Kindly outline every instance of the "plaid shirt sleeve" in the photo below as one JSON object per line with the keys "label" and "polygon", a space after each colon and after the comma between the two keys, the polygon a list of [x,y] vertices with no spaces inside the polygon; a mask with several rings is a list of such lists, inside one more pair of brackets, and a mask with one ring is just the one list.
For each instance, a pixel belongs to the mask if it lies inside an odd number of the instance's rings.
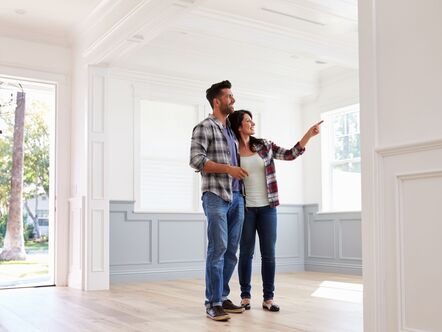
{"label": "plaid shirt sleeve", "polygon": [[205,165],[209,159],[207,156],[207,151],[209,144],[209,136],[207,133],[207,128],[199,123],[193,130],[191,141],[190,160],[189,165],[201,173]]}
{"label": "plaid shirt sleeve", "polygon": [[279,146],[272,142],[270,142],[271,144],[271,148],[273,153],[273,157],[274,159],[283,160],[293,160],[304,153],[305,149],[306,148],[301,148],[299,141],[295,146],[290,149],[286,149]]}

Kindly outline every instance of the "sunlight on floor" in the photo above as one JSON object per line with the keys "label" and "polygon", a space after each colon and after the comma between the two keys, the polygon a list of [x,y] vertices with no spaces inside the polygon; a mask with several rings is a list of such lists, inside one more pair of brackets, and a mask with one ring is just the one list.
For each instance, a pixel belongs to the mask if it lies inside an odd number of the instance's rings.
{"label": "sunlight on floor", "polygon": [[329,281],[323,281],[317,289],[313,292],[311,296],[314,297],[329,299],[361,304],[363,299],[363,285],[361,284],[341,282]]}

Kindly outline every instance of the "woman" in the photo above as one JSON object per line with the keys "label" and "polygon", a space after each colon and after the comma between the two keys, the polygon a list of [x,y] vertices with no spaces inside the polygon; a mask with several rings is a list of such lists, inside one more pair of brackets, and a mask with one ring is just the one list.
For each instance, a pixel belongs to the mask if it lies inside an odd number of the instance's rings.
{"label": "woman", "polygon": [[254,128],[255,124],[252,119],[252,113],[246,110],[239,110],[229,115],[230,126],[239,140],[240,164],[250,175],[244,179],[246,198],[246,208],[245,217],[240,244],[240,252],[238,268],[241,291],[241,304],[246,310],[250,309],[252,261],[254,252],[256,231],[258,234],[262,259],[261,272],[263,284],[263,308],[270,311],[280,311],[279,306],[273,302],[274,292],[275,266],[275,250],[277,221],[276,206],[279,205],[277,184],[275,176],[275,170],[274,159],[293,160],[303,153],[306,145],[310,138],[319,134],[322,121],[312,126],[298,143],[292,149],[283,149],[272,142],[264,139],[254,138]]}

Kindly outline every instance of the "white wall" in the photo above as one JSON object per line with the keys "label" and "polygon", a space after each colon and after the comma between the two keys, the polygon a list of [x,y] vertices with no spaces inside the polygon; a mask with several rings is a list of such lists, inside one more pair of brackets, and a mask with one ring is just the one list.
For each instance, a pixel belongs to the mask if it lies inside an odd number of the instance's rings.
{"label": "white wall", "polygon": [[111,148],[110,152],[109,171],[109,199],[114,200],[134,200],[134,122],[134,93],[132,81],[126,79],[110,77],[109,82],[108,105],[106,117],[109,130],[107,139]]}
{"label": "white wall", "polygon": [[[279,99],[266,101],[265,109],[262,113],[261,118],[261,136],[272,141],[278,145],[285,148],[291,148],[301,139],[304,133],[299,105],[292,100],[279,98]],[[276,160],[276,173],[278,184],[280,204],[302,204],[304,200],[303,195],[303,160],[305,156],[304,154],[294,161],[282,161]]]}
{"label": "white wall", "polygon": [[[108,83],[106,117],[107,125],[109,129],[108,139],[110,147],[109,160],[109,200],[135,200],[134,173],[134,109],[137,98],[198,105],[205,110],[206,114],[211,111],[208,103],[205,99],[205,90],[212,82],[205,83],[189,81],[183,82],[170,78],[140,73],[130,73],[113,69],[110,73]],[[242,92],[241,87],[232,82],[232,90],[237,101],[235,105],[236,109],[244,108],[250,110],[256,117],[258,135],[272,140],[284,147],[292,147],[302,136],[301,119],[299,109],[295,102],[281,99],[271,99],[252,95]],[[294,162],[277,162],[277,172],[281,203],[293,204],[302,202],[302,164],[301,159]],[[191,134],[192,128],[189,128],[189,141]]]}
{"label": "white wall", "polygon": [[366,0],[359,3],[361,111],[362,177],[363,194],[362,206],[364,279],[364,330],[372,331],[442,331],[441,307],[442,303],[442,266],[437,258],[442,249],[440,238],[442,231],[439,205],[442,197],[442,121],[441,102],[442,70],[442,22],[440,18],[442,2],[438,0],[421,1],[417,0]]}
{"label": "white wall", "polygon": [[71,52],[69,48],[58,46],[39,43],[23,40],[15,39],[4,37],[0,37],[0,63],[5,66],[17,67],[53,73],[68,74],[71,72]]}
{"label": "white wall", "polygon": [[[319,81],[319,92],[317,96],[306,98],[301,106],[304,130],[306,130],[321,119],[321,113],[329,111],[350,105],[359,103],[359,93],[358,74],[357,70],[352,70],[344,71],[331,68],[321,73]],[[319,204],[321,211],[322,207],[322,191],[321,168],[321,136],[310,139],[303,157],[304,181],[303,192],[305,204]]]}

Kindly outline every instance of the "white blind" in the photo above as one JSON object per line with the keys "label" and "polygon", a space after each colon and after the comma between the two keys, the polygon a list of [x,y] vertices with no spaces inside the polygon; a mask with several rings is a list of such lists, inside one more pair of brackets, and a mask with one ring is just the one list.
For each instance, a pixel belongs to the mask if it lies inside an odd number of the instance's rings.
{"label": "white blind", "polygon": [[157,211],[191,211],[195,210],[196,182],[195,174],[189,165],[190,140],[192,129],[196,124],[198,119],[198,114],[196,106],[142,100],[140,104],[140,184],[140,204],[142,210]]}

